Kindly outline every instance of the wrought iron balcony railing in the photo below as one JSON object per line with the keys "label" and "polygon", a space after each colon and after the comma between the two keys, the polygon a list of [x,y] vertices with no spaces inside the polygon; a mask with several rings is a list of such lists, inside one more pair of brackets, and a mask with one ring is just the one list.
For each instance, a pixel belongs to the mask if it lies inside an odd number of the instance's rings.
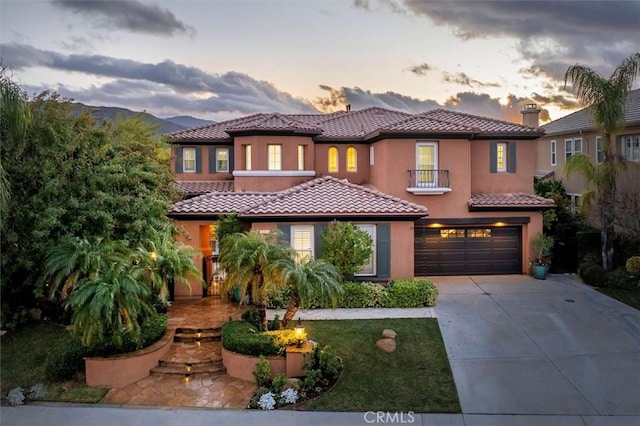
{"label": "wrought iron balcony railing", "polygon": [[449,170],[408,170],[409,179],[408,186],[410,188],[450,188],[449,177]]}

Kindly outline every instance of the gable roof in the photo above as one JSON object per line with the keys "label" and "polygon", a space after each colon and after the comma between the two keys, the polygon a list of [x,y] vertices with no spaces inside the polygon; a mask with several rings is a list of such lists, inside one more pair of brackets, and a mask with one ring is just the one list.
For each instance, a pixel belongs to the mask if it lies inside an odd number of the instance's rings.
{"label": "gable roof", "polygon": [[239,133],[284,133],[306,134],[314,137],[318,141],[368,141],[383,135],[442,135],[450,134],[458,137],[479,138],[502,137],[517,137],[531,139],[544,135],[544,129],[443,109],[436,109],[417,114],[375,107],[361,110],[336,112],[329,114],[284,114],[276,113],[266,114],[262,113],[227,121],[175,132],[167,134],[172,142],[230,142],[233,135]]}
{"label": "gable roof", "polygon": [[[589,114],[589,109],[585,108],[566,116],[548,123],[540,127],[545,130],[547,135],[554,135],[566,133],[570,133],[581,130],[592,130],[596,128]],[[631,125],[640,124],[640,89],[629,91],[629,95],[627,100],[624,120],[626,125]]]}
{"label": "gable roof", "polygon": [[428,211],[426,207],[368,188],[329,176],[324,176],[275,193],[245,193],[225,192],[210,193],[176,203],[172,206],[168,213],[170,217],[191,216],[211,216],[235,212],[242,218],[263,217],[369,217],[373,216],[419,218],[427,215]]}

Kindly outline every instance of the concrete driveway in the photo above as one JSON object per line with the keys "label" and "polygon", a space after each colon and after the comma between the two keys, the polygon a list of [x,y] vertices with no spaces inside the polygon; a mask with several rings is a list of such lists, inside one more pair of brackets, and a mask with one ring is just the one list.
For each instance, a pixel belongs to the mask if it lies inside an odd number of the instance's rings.
{"label": "concrete driveway", "polygon": [[508,414],[613,416],[640,415],[640,312],[565,276],[552,276],[543,281],[524,276],[474,276],[470,277],[432,277],[440,292],[436,311],[458,390],[463,414]]}

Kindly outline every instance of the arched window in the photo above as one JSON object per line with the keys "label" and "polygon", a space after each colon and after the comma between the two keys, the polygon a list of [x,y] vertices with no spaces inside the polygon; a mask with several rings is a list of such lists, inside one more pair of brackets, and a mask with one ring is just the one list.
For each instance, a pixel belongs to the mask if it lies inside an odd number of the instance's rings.
{"label": "arched window", "polygon": [[347,150],[347,171],[349,172],[353,172],[357,171],[357,151],[355,147],[349,147]]}
{"label": "arched window", "polygon": [[330,147],[328,151],[328,171],[331,172],[338,172],[339,168],[338,161],[338,151],[337,147]]}

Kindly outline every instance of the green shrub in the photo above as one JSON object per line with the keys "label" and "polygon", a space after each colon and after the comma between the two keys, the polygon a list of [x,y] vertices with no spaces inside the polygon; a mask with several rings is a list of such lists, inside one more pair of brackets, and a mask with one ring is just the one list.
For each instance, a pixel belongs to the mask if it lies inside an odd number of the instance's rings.
{"label": "green shrub", "polygon": [[626,270],[627,272],[635,277],[640,277],[640,256],[631,256],[626,262]]}
{"label": "green shrub", "polygon": [[272,383],[271,382],[274,391],[276,392],[280,392],[287,383],[288,379],[286,374],[280,373],[273,378]]}
{"label": "green shrub", "polygon": [[579,270],[579,274],[585,284],[593,286],[606,286],[606,271],[598,264],[588,262],[590,263],[581,263]]}
{"label": "green shrub", "polygon": [[329,346],[325,346],[319,353],[319,368],[322,372],[323,376],[335,376],[341,371],[342,367],[342,359],[338,356],[336,351]]}
{"label": "green shrub", "polygon": [[[278,349],[278,353],[283,353],[287,346],[295,345],[299,342],[295,335],[295,330],[289,329],[284,329],[282,330],[274,330],[263,333],[268,336],[272,337],[275,345]],[[303,339],[307,339],[304,336]]]}
{"label": "green shrub", "polygon": [[166,332],[168,321],[166,315],[162,314],[155,314],[144,319],[140,327],[140,333],[139,337],[135,338],[128,333],[124,333],[121,344],[119,345],[112,341],[107,339],[94,344],[87,349],[87,356],[105,356],[132,352],[151,345],[161,338]]}
{"label": "green shrub", "polygon": [[373,241],[371,237],[366,231],[362,230],[350,222],[341,222],[334,220],[328,226],[322,235],[323,246],[320,258],[335,266],[341,276],[348,276],[352,275],[360,270],[371,256]]}
{"label": "green shrub", "polygon": [[258,364],[256,365],[256,369],[253,373],[255,378],[257,386],[268,386],[271,382],[271,368],[269,363],[267,359],[262,355],[260,355]]}
{"label": "green shrub", "polygon": [[605,287],[612,288],[616,288],[630,290],[635,289],[637,285],[637,279],[630,277],[628,271],[624,268],[618,268],[611,271],[606,272]]}
{"label": "green shrub", "polygon": [[258,312],[256,308],[251,308],[242,313],[242,317],[241,315],[242,320],[252,325],[258,329],[259,330],[261,329],[260,325],[259,316]]}
{"label": "green shrub", "polygon": [[262,355],[267,356],[272,356],[284,353],[286,347],[297,343],[294,330],[289,329],[264,332],[258,332],[256,327],[244,321],[230,321],[225,324],[222,329],[222,344],[225,349],[238,353],[254,356]]}
{"label": "green shrub", "polygon": [[168,323],[168,319],[166,315],[162,314],[158,314],[149,317],[144,320],[141,329],[141,333],[142,347],[146,347],[151,345],[160,339],[166,332]]}
{"label": "green shrub", "polygon": [[431,281],[423,279],[400,279],[392,282],[387,288],[388,294],[386,303],[386,307],[393,308],[403,308],[429,306],[435,306],[438,293],[437,289]]}
{"label": "green shrub", "polygon": [[267,303],[267,308],[272,309],[286,309],[287,305],[292,293],[290,287],[286,286],[278,286],[276,287],[271,287],[266,291]]}
{"label": "green shrub", "polygon": [[76,372],[84,370],[84,361],[83,359],[86,354],[86,350],[82,345],[79,339],[73,339],[67,346],[54,348],[48,353],[45,362],[45,375],[47,379],[52,382],[58,382],[71,378]]}

